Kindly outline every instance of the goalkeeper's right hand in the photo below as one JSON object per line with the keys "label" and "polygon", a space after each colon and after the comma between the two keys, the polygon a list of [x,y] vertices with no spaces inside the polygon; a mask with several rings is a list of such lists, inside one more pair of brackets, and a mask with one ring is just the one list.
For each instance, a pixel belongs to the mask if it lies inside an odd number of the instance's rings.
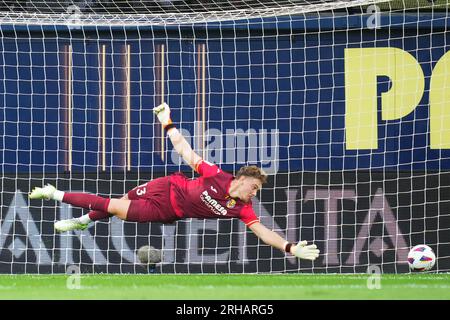
{"label": "goalkeeper's right hand", "polygon": [[158,106],[153,108],[153,112],[157,115],[158,119],[163,126],[165,127],[170,124],[172,123],[172,121],[170,115],[170,109],[168,105],[164,102]]}
{"label": "goalkeeper's right hand", "polygon": [[320,251],[315,244],[309,245],[307,245],[307,241],[301,241],[296,245],[292,246],[290,250],[292,254],[299,258],[313,261],[314,260],[319,256]]}

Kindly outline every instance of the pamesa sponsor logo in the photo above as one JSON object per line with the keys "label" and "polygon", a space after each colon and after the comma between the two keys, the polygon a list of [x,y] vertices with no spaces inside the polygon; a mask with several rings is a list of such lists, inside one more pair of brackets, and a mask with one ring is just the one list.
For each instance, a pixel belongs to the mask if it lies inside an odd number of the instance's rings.
{"label": "pamesa sponsor logo", "polygon": [[227,214],[227,210],[214,199],[209,195],[207,190],[204,190],[200,196],[201,199],[215,214],[220,215],[225,215]]}

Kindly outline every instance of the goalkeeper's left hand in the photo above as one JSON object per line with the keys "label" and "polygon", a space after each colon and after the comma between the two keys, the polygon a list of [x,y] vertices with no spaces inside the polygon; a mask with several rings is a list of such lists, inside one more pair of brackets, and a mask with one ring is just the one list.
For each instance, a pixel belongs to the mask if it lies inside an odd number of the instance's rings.
{"label": "goalkeeper's left hand", "polygon": [[307,245],[307,241],[302,241],[297,244],[298,245],[293,245],[290,249],[291,253],[297,257],[303,259],[311,260],[312,261],[316,259],[319,255],[320,251],[315,244],[309,245]]}

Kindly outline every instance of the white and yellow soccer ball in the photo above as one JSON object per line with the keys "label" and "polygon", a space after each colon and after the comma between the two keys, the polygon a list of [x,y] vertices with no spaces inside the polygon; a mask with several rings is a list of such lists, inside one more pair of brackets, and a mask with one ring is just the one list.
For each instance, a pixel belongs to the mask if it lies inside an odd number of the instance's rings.
{"label": "white and yellow soccer ball", "polygon": [[434,251],[429,246],[421,244],[423,245],[417,245],[412,248],[411,249],[408,254],[408,263],[410,270],[415,271],[427,271],[433,268],[434,264],[435,266],[436,258]]}

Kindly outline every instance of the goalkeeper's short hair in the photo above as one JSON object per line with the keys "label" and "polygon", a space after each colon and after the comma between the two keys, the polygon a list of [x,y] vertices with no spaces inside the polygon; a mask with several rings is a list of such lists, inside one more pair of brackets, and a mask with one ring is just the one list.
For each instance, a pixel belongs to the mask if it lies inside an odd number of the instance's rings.
{"label": "goalkeeper's short hair", "polygon": [[264,170],[254,165],[250,165],[252,166],[245,166],[241,167],[239,171],[237,172],[236,177],[237,179],[241,177],[242,176],[252,177],[257,179],[260,180],[262,184],[266,183],[267,181],[267,175]]}

